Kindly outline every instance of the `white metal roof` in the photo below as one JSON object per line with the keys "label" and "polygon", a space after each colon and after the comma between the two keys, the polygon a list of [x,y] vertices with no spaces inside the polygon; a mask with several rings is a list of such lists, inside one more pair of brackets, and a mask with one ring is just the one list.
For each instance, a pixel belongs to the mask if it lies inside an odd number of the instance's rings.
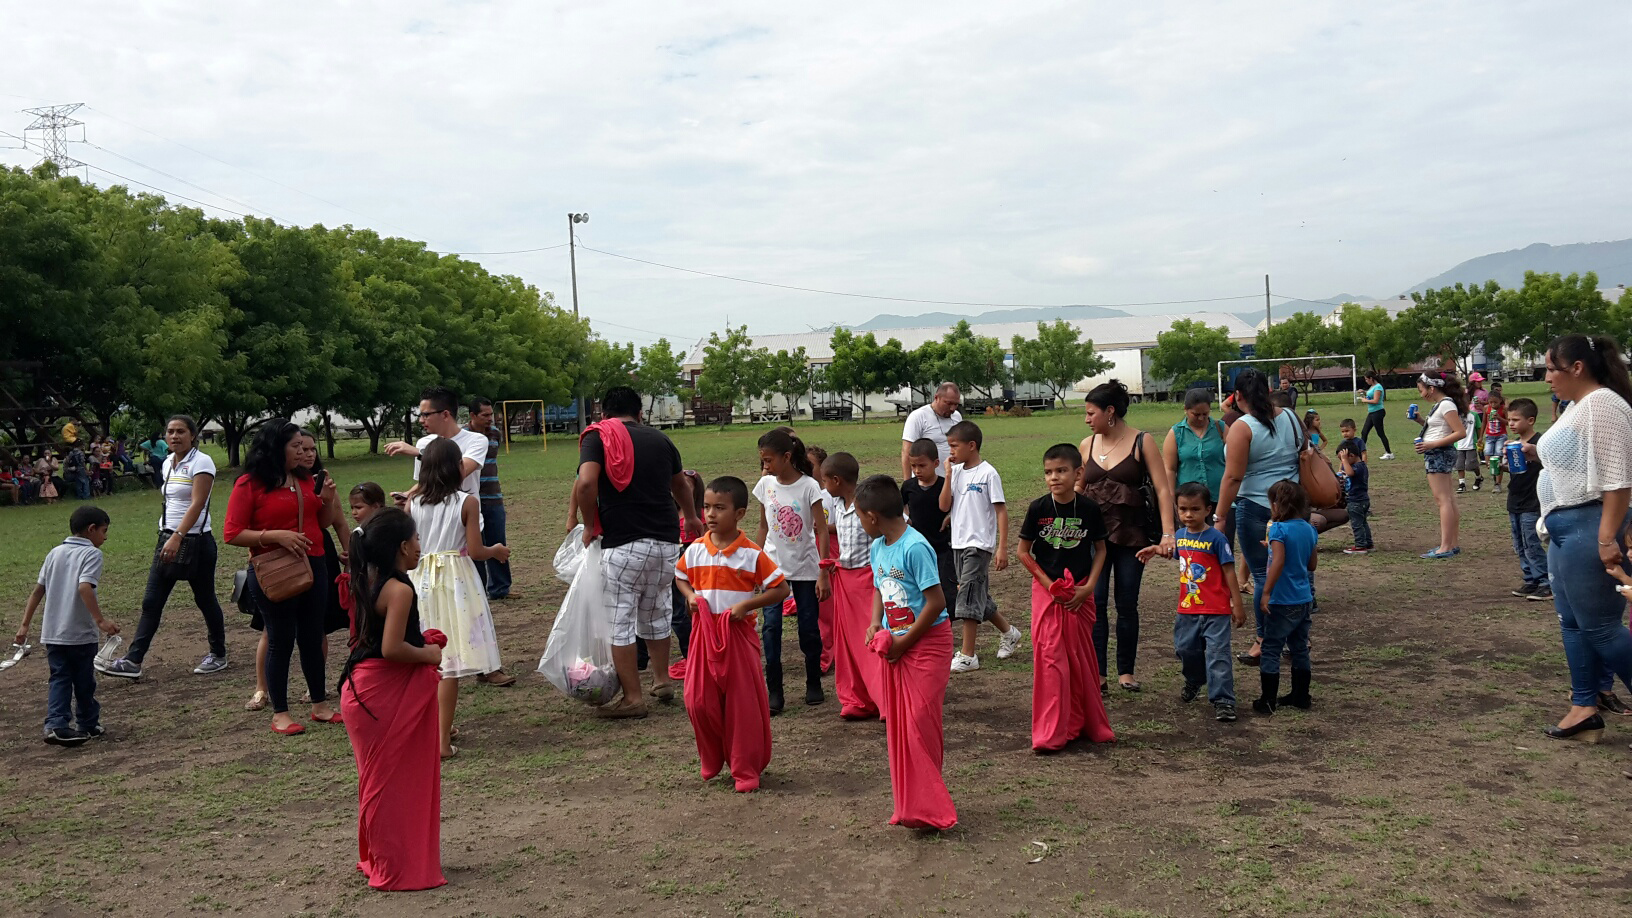
{"label": "white metal roof", "polygon": [[[1153,346],[1157,335],[1170,329],[1174,322],[1181,319],[1198,320],[1211,327],[1224,326],[1236,343],[1252,343],[1256,338],[1256,331],[1236,316],[1219,312],[1198,312],[1184,315],[1151,315],[1065,320],[1081,331],[1100,351]],[[809,361],[816,363],[829,362],[833,356],[830,331],[753,336],[753,346],[773,352],[804,347]],[[909,351],[929,341],[940,340],[950,329],[947,325],[877,330],[871,331],[880,342],[895,338]],[[1036,337],[1037,321],[971,325],[975,335],[996,338],[1008,349],[1014,336]],[[704,339],[694,345],[684,362],[687,369],[695,369],[702,365]]]}

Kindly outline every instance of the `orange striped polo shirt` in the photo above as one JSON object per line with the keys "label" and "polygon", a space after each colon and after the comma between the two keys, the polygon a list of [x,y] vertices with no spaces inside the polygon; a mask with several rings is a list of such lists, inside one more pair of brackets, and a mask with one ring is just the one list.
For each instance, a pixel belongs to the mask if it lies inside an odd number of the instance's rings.
{"label": "orange striped polo shirt", "polygon": [[[687,546],[676,563],[676,578],[687,582],[716,614],[725,614],[733,605],[783,583],[784,575],[766,552],[739,530],[736,540],[724,548],[716,548],[708,534]],[[757,620],[757,612],[749,617],[750,622]]]}

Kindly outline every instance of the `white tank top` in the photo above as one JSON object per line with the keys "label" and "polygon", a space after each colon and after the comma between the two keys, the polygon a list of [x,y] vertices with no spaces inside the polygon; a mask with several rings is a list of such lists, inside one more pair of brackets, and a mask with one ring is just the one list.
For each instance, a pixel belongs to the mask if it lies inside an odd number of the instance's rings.
{"label": "white tank top", "polygon": [[410,503],[410,513],[416,525],[421,545],[422,552],[426,554],[461,550],[467,547],[462,515],[463,506],[470,496],[459,491],[452,497],[437,505],[427,505],[418,496]]}

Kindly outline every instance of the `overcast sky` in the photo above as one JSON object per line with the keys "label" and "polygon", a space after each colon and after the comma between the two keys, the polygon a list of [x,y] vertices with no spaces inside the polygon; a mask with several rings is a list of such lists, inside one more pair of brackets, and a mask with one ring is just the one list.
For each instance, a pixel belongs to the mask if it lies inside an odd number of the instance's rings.
{"label": "overcast sky", "polygon": [[[295,223],[356,224],[466,253],[564,244],[568,211],[590,212],[579,241],[597,249],[709,272],[792,285],[899,297],[1001,304],[1106,304],[1258,296],[1199,305],[1128,307],[1129,312],[1259,309],[1265,272],[1279,294],[1392,294],[1472,256],[1529,245],[1628,238],[1632,4],[1593,2],[912,2],[815,4],[394,2],[386,3],[97,3],[19,23],[0,34],[0,129],[21,134],[29,105],[85,101],[83,161],[182,194]],[[580,304],[611,339],[692,341],[729,320],[761,334],[946,307],[798,293],[691,275],[579,251]],[[517,274],[572,306],[566,249],[479,258],[491,271]],[[0,163],[31,165],[37,154],[5,149]]]}

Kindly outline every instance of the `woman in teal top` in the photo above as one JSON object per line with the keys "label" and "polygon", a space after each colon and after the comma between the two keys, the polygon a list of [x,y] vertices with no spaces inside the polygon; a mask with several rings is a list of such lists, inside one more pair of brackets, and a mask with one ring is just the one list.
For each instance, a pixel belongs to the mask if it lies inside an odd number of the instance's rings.
{"label": "woman in teal top", "polygon": [[[1185,419],[1171,427],[1161,448],[1172,487],[1191,482],[1205,484],[1214,502],[1219,498],[1225,463],[1224,424],[1210,419],[1211,392],[1198,388],[1189,390],[1185,398]],[[1227,538],[1234,535],[1226,531]]]}
{"label": "woman in teal top", "polygon": [[1368,372],[1363,376],[1369,385],[1360,399],[1367,407],[1367,416],[1360,435],[1362,442],[1367,442],[1371,431],[1375,429],[1383,445],[1384,452],[1381,458],[1388,461],[1394,458],[1384,426],[1386,411],[1384,404],[1386,393],[1375,372]]}

